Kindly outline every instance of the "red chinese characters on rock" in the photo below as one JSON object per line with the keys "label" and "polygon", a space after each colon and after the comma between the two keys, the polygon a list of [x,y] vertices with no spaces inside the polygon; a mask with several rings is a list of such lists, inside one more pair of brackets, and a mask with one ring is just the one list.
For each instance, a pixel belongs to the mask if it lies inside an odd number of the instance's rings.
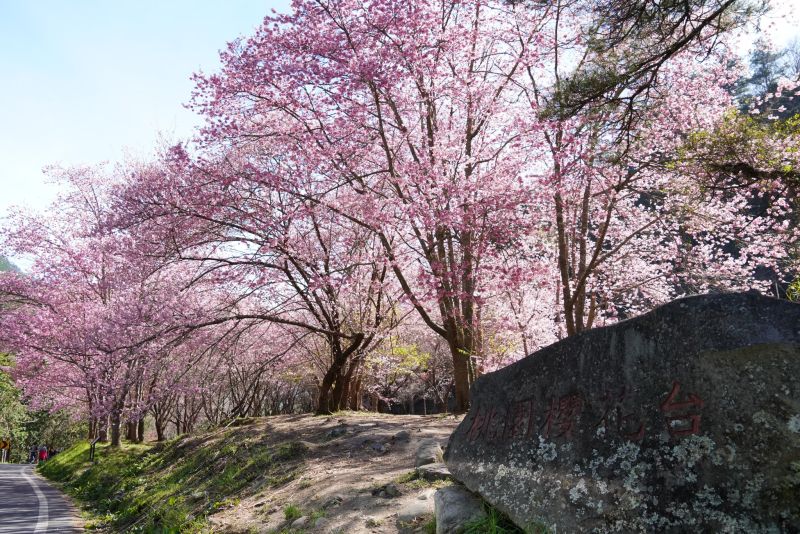
{"label": "red chinese characters on rock", "polygon": [[533,407],[533,399],[512,403],[504,413],[495,407],[479,407],[467,433],[467,439],[471,442],[479,440],[490,442],[504,442],[525,435],[530,435],[532,429]]}
{"label": "red chinese characters on rock", "polygon": [[665,417],[668,431],[671,436],[678,437],[700,433],[701,416],[698,412],[704,407],[704,401],[699,396],[693,393],[688,393],[686,396],[687,400],[681,401],[677,400],[679,395],[681,386],[678,381],[673,381],[672,389],[665,400],[661,403],[660,408]]}
{"label": "red chinese characters on rock", "polygon": [[563,437],[568,439],[572,439],[572,432],[583,407],[583,400],[581,396],[577,394],[572,394],[557,398],[553,398],[547,411],[544,424],[541,433],[544,438],[558,438]]}
{"label": "red chinese characters on rock", "polygon": [[606,427],[612,418],[615,420],[617,434],[631,441],[641,441],[645,435],[645,426],[641,419],[634,413],[626,410],[623,404],[626,393],[625,387],[622,387],[619,394],[614,394],[607,391],[602,400],[603,410],[603,414],[599,422],[595,427]]}
{"label": "red chinese characters on rock", "polygon": [[506,418],[503,436],[504,440],[517,438],[521,436],[531,436],[534,428],[533,420],[534,414],[534,400],[532,398],[514,402],[510,406]]}
{"label": "red chinese characters on rock", "polygon": [[[493,406],[479,406],[466,433],[468,442],[483,441],[489,443],[502,443],[523,438],[530,440],[537,432],[542,438],[568,440],[573,439],[586,403],[582,395],[577,392],[559,397],[552,396],[545,409],[540,409],[537,417],[535,399],[529,398],[512,402],[504,408]],[[685,400],[679,400],[682,385],[677,381],[673,381],[671,391],[658,407],[665,418],[668,432],[673,438],[700,433],[701,413],[704,402],[696,393],[685,394]],[[635,412],[625,406],[626,388],[622,387],[618,393],[606,392],[598,404],[602,414],[594,428],[609,427],[616,431],[616,435],[634,442],[642,442],[646,433],[645,421]]]}
{"label": "red chinese characters on rock", "polygon": [[486,436],[487,430],[494,418],[497,410],[493,407],[489,408],[485,408],[479,407],[476,412],[475,416],[467,433],[467,437],[468,441],[473,442],[481,438]]}
{"label": "red chinese characters on rock", "polygon": [[531,438],[537,428],[542,437],[551,439],[560,438],[571,439],[579,417],[584,405],[583,398],[578,394],[572,394],[559,397],[553,397],[543,415],[543,422],[537,427],[535,405],[533,397],[513,402],[504,410],[499,410],[495,407],[479,407],[473,419],[467,432],[467,440],[471,442],[479,440],[490,442],[504,442],[524,437]]}

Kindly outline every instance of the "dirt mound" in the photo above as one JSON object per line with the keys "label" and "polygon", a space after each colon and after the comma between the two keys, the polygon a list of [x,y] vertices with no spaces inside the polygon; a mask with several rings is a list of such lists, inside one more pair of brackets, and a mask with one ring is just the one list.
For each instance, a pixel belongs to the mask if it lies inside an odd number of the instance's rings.
{"label": "dirt mound", "polygon": [[432,439],[444,445],[460,419],[454,416],[397,416],[354,412],[325,417],[307,415],[270,417],[245,421],[238,430],[244,441],[258,435],[260,446],[295,443],[304,449],[301,462],[293,464],[293,477],[278,486],[271,484],[251,492],[244,490],[241,497],[208,518],[216,532],[289,532],[301,530],[309,532],[382,533],[422,530],[433,511],[433,489],[448,482],[423,480],[415,476],[415,454],[422,441]]}

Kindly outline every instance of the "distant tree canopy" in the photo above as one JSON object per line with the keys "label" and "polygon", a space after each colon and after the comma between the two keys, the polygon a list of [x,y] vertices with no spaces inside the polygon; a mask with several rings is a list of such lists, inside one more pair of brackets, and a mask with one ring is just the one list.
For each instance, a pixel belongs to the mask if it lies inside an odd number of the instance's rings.
{"label": "distant tree canopy", "polygon": [[[736,99],[740,104],[740,111],[753,113],[753,109],[760,108],[757,118],[762,122],[768,122],[777,119],[788,119],[800,113],[800,98],[796,97],[795,90],[786,90],[779,86],[782,80],[797,81],[800,77],[800,41],[795,40],[783,49],[775,49],[765,42],[760,40],[755,43],[749,57],[749,74],[741,78],[734,89]],[[764,102],[769,105],[764,107]]]}

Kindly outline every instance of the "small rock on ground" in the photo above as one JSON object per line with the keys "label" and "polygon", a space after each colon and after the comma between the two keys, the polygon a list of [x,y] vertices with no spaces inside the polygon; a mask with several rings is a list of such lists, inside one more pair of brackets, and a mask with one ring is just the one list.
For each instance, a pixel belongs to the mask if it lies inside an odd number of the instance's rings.
{"label": "small rock on ground", "polygon": [[338,495],[334,495],[323,504],[321,508],[326,509],[331,508],[340,505],[344,500],[343,496]]}
{"label": "small rock on ground", "polygon": [[301,529],[307,527],[311,519],[307,516],[303,516],[291,522],[291,528],[294,529]]}
{"label": "small rock on ground", "polygon": [[454,485],[438,489],[434,495],[436,526],[436,534],[461,534],[469,522],[486,516],[482,500],[463,487]]}
{"label": "small rock on ground", "polygon": [[419,494],[417,498],[420,500],[428,500],[432,499],[433,495],[436,491],[433,489],[428,489]]}
{"label": "small rock on ground", "polygon": [[327,438],[332,439],[343,435],[347,433],[347,428],[343,425],[334,428],[326,433]]}
{"label": "small rock on ground", "polygon": [[415,455],[415,468],[424,465],[443,462],[443,451],[437,440],[431,438],[427,438],[420,441],[420,442]]}
{"label": "small rock on ground", "polygon": [[450,472],[445,463],[434,463],[420,466],[415,469],[418,477],[428,481],[445,480],[451,480],[452,477]]}
{"label": "small rock on ground", "polygon": [[398,485],[392,482],[383,486],[376,488],[372,490],[372,495],[375,496],[387,498],[392,498],[400,496],[402,493]]}
{"label": "small rock on ground", "polygon": [[398,441],[409,441],[411,437],[411,433],[410,432],[406,430],[402,430],[393,436],[393,440]]}

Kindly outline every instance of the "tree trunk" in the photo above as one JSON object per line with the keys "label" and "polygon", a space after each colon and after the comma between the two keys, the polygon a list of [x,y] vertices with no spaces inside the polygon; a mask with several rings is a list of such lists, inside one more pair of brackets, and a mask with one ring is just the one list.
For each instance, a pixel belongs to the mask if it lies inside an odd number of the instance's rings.
{"label": "tree trunk", "polygon": [[135,442],[137,437],[136,432],[136,421],[129,421],[125,423],[125,439],[131,442]]}
{"label": "tree trunk", "polygon": [[90,416],[88,422],[88,430],[87,439],[90,441],[94,440],[97,436],[98,428],[98,420],[94,417]]}
{"label": "tree trunk", "polygon": [[155,428],[157,436],[157,441],[161,442],[165,440],[164,424],[159,418],[155,418]]}
{"label": "tree trunk", "polygon": [[138,422],[137,425],[137,442],[142,443],[144,442],[145,425],[145,421],[143,416]]}
{"label": "tree trunk", "polygon": [[455,402],[454,413],[460,413],[466,412],[469,408],[470,372],[470,352],[460,347],[455,344],[450,345],[453,361],[453,371],[455,390]]}
{"label": "tree trunk", "polygon": [[333,411],[331,406],[332,402],[331,395],[331,390],[339,370],[340,367],[331,366],[326,373],[320,386],[317,408],[317,414],[329,414]]}
{"label": "tree trunk", "polygon": [[[340,409],[342,398],[342,390],[341,377],[342,371],[348,359],[361,345],[364,340],[364,335],[359,333],[353,337],[348,348],[342,351],[338,346],[338,342],[330,341],[331,345],[332,357],[331,364],[324,377],[320,387],[317,410],[317,413],[322,415],[331,413],[336,410]],[[338,379],[340,386],[332,392],[331,390]]]}
{"label": "tree trunk", "polygon": [[347,409],[346,400],[349,394],[349,373],[342,374],[341,372],[335,379],[331,396],[331,404],[332,411],[338,411]]}
{"label": "tree trunk", "polygon": [[356,379],[355,383],[351,389],[349,404],[351,410],[358,411],[362,409],[361,397],[362,393],[361,390],[362,384],[362,380],[360,376]]}
{"label": "tree trunk", "polygon": [[111,447],[120,448],[121,428],[120,414],[116,412],[111,414]]}

